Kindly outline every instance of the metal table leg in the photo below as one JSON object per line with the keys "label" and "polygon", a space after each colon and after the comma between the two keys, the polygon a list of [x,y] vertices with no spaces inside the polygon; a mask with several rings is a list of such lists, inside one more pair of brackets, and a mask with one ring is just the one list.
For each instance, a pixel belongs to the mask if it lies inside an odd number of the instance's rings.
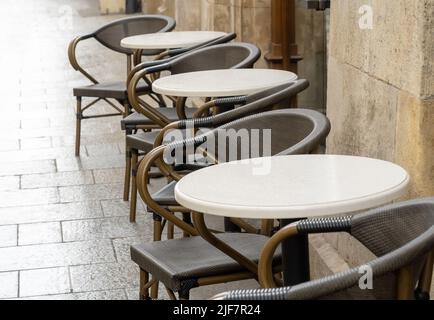
{"label": "metal table leg", "polygon": [[[292,286],[309,281],[310,277],[309,250],[308,237],[307,235],[300,235],[283,241],[282,246],[283,270],[285,286]],[[282,227],[293,223],[299,221],[299,219],[295,220],[281,220]]]}

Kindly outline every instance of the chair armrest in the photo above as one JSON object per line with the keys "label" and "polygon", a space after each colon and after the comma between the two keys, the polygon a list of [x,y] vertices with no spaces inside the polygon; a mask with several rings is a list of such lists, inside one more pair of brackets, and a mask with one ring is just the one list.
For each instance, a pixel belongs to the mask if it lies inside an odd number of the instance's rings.
{"label": "chair armrest", "polygon": [[279,301],[286,300],[287,294],[291,291],[291,287],[285,287],[283,288],[261,289],[243,290],[239,290],[231,291],[219,294],[210,299],[212,300],[221,300],[244,301]]}
{"label": "chair armrest", "polygon": [[71,41],[68,47],[68,57],[71,65],[74,69],[75,70],[80,72],[81,73],[92,82],[97,85],[98,81],[85,70],[82,68],[78,62],[76,54],[77,46],[80,42],[94,37],[93,33],[88,35],[78,37]]}
{"label": "chair armrest", "polygon": [[247,103],[247,96],[240,96],[236,97],[220,98],[213,100],[212,100],[204,104],[195,112],[194,117],[197,118],[202,117],[208,114],[209,114],[209,110],[213,108],[235,107],[237,105],[243,105]]}
{"label": "chair armrest", "polygon": [[259,279],[260,283],[263,288],[272,288],[277,286],[274,280],[272,269],[272,263],[274,254],[277,248],[281,243],[283,241],[291,237],[302,234],[326,233],[345,232],[350,232],[352,217],[334,217],[332,218],[315,219],[307,220],[303,220],[287,226],[278,231],[266,244],[261,254],[259,261]]}
{"label": "chair armrest", "polygon": [[170,65],[166,63],[146,67],[142,70],[135,72],[130,81],[128,85],[128,95],[129,101],[132,107],[138,112],[143,114],[150,119],[159,126],[164,127],[171,121],[166,117],[140,99],[137,93],[137,85],[142,78],[152,89],[152,82],[146,78],[146,75],[170,69]]}
{"label": "chair armrest", "polygon": [[171,59],[169,58],[167,59],[157,60],[144,62],[137,65],[131,70],[128,76],[127,81],[127,85],[128,87],[134,75],[138,72],[144,69],[162,64],[166,64],[166,63],[170,62]]}
{"label": "chair armrest", "polygon": [[167,172],[167,167],[160,164],[164,163],[163,158],[162,160],[165,150],[165,146],[161,146],[161,147],[154,149],[146,155],[140,163],[137,174],[137,185],[140,196],[148,207],[165,219],[188,233],[193,236],[197,236],[198,233],[194,227],[189,224],[178,218],[171,212],[164,208],[154,201],[149,190],[148,185],[149,174],[151,169],[153,165],[157,165],[165,176],[170,176],[170,172]]}

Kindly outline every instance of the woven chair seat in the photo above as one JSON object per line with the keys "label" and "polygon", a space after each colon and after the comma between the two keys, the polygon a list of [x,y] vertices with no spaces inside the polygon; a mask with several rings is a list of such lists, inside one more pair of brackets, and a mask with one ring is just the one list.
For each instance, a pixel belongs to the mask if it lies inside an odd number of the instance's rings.
{"label": "woven chair seat", "polygon": [[[121,121],[122,130],[126,130],[128,128],[133,128],[139,125],[151,125],[155,123],[149,119],[145,115],[135,112],[130,115]],[[156,110],[167,118],[172,122],[178,121],[179,119],[175,108],[166,108],[156,108]],[[185,108],[187,118],[193,118],[194,114],[197,110],[192,108]]]}
{"label": "woven chair seat", "polygon": [[[124,100],[128,99],[127,87],[125,81],[121,81],[119,82],[113,82],[94,84],[86,86],[74,88],[73,92],[74,96],[85,97],[110,98]],[[149,86],[145,82],[138,84],[137,91],[140,93],[146,93],[150,91]]]}
{"label": "woven chair seat", "polygon": [[[190,238],[179,239],[160,242],[154,242],[131,247],[131,254],[132,260],[136,263],[144,270],[148,271],[156,278],[163,282],[167,287],[176,292],[188,286],[192,288],[196,287],[196,280],[200,278],[228,275],[232,273],[245,272],[245,268],[241,266],[234,260],[210,244],[200,237],[192,237]],[[216,235],[219,239],[230,245],[236,250],[254,262],[258,262],[258,258],[262,249],[269,238],[261,235],[236,233],[224,233]],[[277,266],[281,261],[281,252],[277,251],[274,258]]]}

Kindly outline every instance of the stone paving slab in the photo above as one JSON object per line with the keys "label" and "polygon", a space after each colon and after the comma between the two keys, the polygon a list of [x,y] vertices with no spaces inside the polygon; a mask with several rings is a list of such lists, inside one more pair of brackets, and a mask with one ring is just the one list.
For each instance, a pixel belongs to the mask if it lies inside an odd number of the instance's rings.
{"label": "stone paving slab", "polygon": [[[98,16],[98,0],[28,0],[24,1],[2,0],[0,4],[0,22],[8,25],[9,29],[2,34],[0,67],[1,97],[0,109],[8,114],[0,119],[0,299],[63,300],[99,300],[138,299],[139,269],[129,260],[129,245],[152,240],[152,215],[148,214],[141,200],[138,201],[138,220],[136,224],[129,223],[129,203],[122,201],[125,160],[125,133],[121,131],[120,117],[84,120],[82,124],[81,158],[76,158],[74,153],[75,135],[75,100],[72,94],[73,87],[90,84],[88,80],[70,67],[66,52],[69,41],[78,35],[88,33],[121,16]],[[111,52],[90,39],[79,46],[79,62],[98,79],[105,81],[118,81],[126,78],[126,61],[119,54]],[[112,112],[111,107],[99,102],[87,114]],[[196,298],[211,297],[215,292],[205,288],[194,292]],[[154,180],[151,185],[153,192],[159,189],[166,181]],[[64,16],[58,9],[62,7],[71,9],[71,16]],[[161,298],[168,299],[166,292],[161,288]],[[28,29],[33,31],[32,37],[28,38]],[[64,25],[65,17],[72,25]],[[9,43],[13,43],[15,50],[11,51]],[[30,51],[33,59],[27,59]]]}

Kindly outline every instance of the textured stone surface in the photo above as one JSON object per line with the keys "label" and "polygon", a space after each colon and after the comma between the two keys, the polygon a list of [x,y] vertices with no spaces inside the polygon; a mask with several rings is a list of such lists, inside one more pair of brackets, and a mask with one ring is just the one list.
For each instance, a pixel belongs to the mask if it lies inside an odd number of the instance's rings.
{"label": "textured stone surface", "polygon": [[32,269],[58,267],[68,265],[78,265],[94,263],[114,262],[115,260],[112,246],[110,240],[95,240],[90,242],[60,243],[62,244],[49,244],[30,246],[3,248],[0,249],[0,272],[18,270],[28,270]]}
{"label": "textured stone surface", "polygon": [[110,289],[128,288],[137,287],[139,284],[139,268],[130,262],[126,264],[110,264],[98,265],[78,266],[70,268],[72,285],[73,290],[77,292],[84,291],[111,290]]}
{"label": "textured stone surface", "polygon": [[51,269],[46,269],[26,271],[20,271],[20,297],[26,297],[42,295],[53,295],[58,294],[69,293],[71,289],[70,288],[69,274],[67,268],[55,268]]}
{"label": "textured stone surface", "polygon": [[[418,96],[426,97],[432,95],[434,74],[433,72],[434,40],[432,36],[433,28],[434,3],[430,0],[413,1],[399,0],[357,0],[353,1],[339,0],[334,2],[332,6],[331,33],[331,55],[343,63],[348,64],[390,84]],[[373,30],[360,30],[358,22],[361,16],[358,12],[363,5],[369,5],[373,8],[374,18]]]}
{"label": "textured stone surface", "polygon": [[59,222],[49,222],[51,223],[46,223],[24,224],[19,226],[18,241],[18,245],[22,246],[25,245],[43,244],[48,243],[55,243],[62,242],[61,226]]}
{"label": "textured stone surface", "polygon": [[17,227],[16,225],[12,225],[10,226],[0,226],[0,247],[7,247],[16,246],[18,237],[17,236]]}
{"label": "textured stone surface", "polygon": [[0,273],[0,299],[14,298],[18,297],[18,272],[8,272],[4,273]]}
{"label": "textured stone surface", "polygon": [[76,171],[74,172],[69,172],[48,174],[28,175],[22,176],[21,181],[21,188],[26,189],[42,188],[62,186],[72,186],[92,184],[94,183],[92,172],[88,171]]}
{"label": "textured stone surface", "polygon": [[57,204],[38,206],[17,207],[11,208],[0,208],[0,225],[4,225],[42,222],[49,221],[76,220],[81,219],[97,218],[103,216],[101,207],[99,202],[88,202],[64,204]]}
{"label": "textured stone surface", "polygon": [[[147,13],[160,13],[177,18],[177,30],[216,30],[237,33],[237,41],[241,41],[254,43],[261,49],[263,54],[267,53],[270,49],[271,41],[271,0],[265,0],[163,0],[142,0],[143,11]],[[326,59],[325,44],[325,13],[305,9],[304,0],[297,0],[296,22],[297,26],[297,41],[300,53],[304,58],[299,67],[299,76],[310,80],[312,86],[307,92],[300,95],[300,105],[321,109],[325,109],[325,63]],[[257,62],[257,67],[268,67],[263,57]]]}
{"label": "textured stone surface", "polygon": [[[432,196],[434,189],[434,161],[433,152],[434,132],[432,128],[434,100],[433,72],[434,50],[434,2],[430,0],[411,1],[399,0],[338,0],[332,2],[330,37],[331,37],[328,79],[328,115],[332,123],[332,131],[328,140],[328,153],[349,154],[374,157],[392,161],[401,165],[410,173],[412,180],[408,198]],[[356,266],[373,258],[372,254],[366,250],[356,241],[345,235],[324,237],[351,266]],[[359,9],[363,5],[371,5],[373,16],[373,29],[360,29],[358,22],[360,18]]]}
{"label": "textured stone surface", "polygon": [[[133,224],[129,222],[129,217],[116,217],[112,218],[109,218],[86,220],[71,221],[62,223],[63,239],[65,242],[80,241],[96,239],[106,239],[119,238],[131,236],[134,237],[144,235],[152,235],[152,220],[141,217],[137,219],[137,223]],[[149,236],[147,240],[151,240]]]}

